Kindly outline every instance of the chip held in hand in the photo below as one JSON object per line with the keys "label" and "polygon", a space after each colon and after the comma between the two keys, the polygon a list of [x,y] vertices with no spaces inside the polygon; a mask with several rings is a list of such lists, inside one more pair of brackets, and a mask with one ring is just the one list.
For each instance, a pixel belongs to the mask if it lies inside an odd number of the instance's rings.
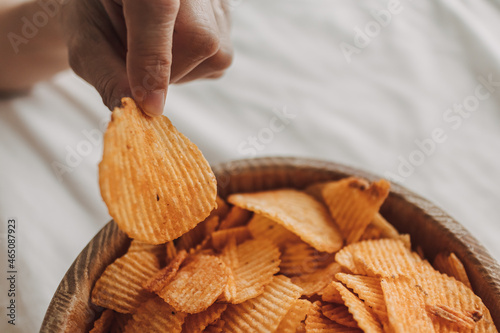
{"label": "chip held in hand", "polygon": [[104,147],[103,158],[99,166],[99,181],[101,194],[108,208],[110,214],[121,229],[134,239],[153,244],[164,243],[177,238],[193,228],[207,217],[216,205],[216,179],[208,163],[198,148],[173,126],[167,117],[161,116],[152,118],[144,114],[131,98],[122,98],[122,108],[115,108],[112,114],[112,118],[104,137]]}

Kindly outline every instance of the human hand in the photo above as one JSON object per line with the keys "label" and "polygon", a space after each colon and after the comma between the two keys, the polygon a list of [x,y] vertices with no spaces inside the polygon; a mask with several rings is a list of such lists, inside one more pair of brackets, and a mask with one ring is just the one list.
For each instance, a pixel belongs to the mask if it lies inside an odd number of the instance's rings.
{"label": "human hand", "polygon": [[229,37],[230,22],[225,0],[71,0],[61,9],[60,20],[68,47],[70,65],[76,73],[96,88],[109,108],[119,105],[122,97],[131,95],[147,114],[153,116],[162,114],[169,83],[180,83],[202,78],[219,78],[232,62],[232,47]]}

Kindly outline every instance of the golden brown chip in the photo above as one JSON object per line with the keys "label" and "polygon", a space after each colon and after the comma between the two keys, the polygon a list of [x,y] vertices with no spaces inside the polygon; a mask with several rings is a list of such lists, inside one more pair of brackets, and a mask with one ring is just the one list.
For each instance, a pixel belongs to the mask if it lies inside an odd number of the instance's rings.
{"label": "golden brown chip", "polygon": [[227,308],[227,304],[215,303],[206,310],[202,312],[196,314],[188,315],[185,319],[183,327],[183,333],[198,333],[202,331],[209,325],[213,323],[219,319],[221,315],[225,310]]}
{"label": "golden brown chip", "polygon": [[332,182],[324,186],[322,192],[324,199],[344,238],[348,244],[358,241],[366,228],[373,219],[387,196],[388,196],[390,185],[387,181],[383,180],[370,184],[365,180],[353,177],[349,177],[338,181]]}
{"label": "golden brown chip", "polygon": [[271,191],[242,194],[234,194],[228,197],[228,201],[233,204],[263,215],[271,219],[280,224],[297,235],[305,242],[311,245],[319,251],[331,253],[340,249],[344,243],[337,227],[322,204],[307,194],[293,189],[283,189]]}
{"label": "golden brown chip", "polygon": [[220,230],[242,226],[246,224],[249,221],[252,214],[251,212],[245,209],[236,206],[232,206],[230,210],[226,217],[221,222],[219,229]]}
{"label": "golden brown chip", "polygon": [[475,328],[475,322],[471,315],[472,314],[467,314],[461,311],[456,310],[447,306],[441,305],[427,305],[426,308],[429,313],[448,322],[452,323],[454,328],[459,328],[462,330],[470,330]]}
{"label": "golden brown chip", "polygon": [[89,333],[108,333],[113,323],[115,315],[114,311],[109,309],[105,309],[102,313],[100,317],[94,322],[94,326],[93,327],[90,331]]}
{"label": "golden brown chip", "polygon": [[471,285],[464,267],[462,263],[455,254],[452,252],[448,254],[444,253],[439,253],[435,258],[433,264],[434,267],[441,272],[455,278],[463,283],[467,286],[472,289]]}
{"label": "golden brown chip", "polygon": [[156,296],[154,296],[141,305],[133,316],[131,320],[128,321],[124,333],[181,333],[186,314],[180,312],[176,312],[171,306]]}
{"label": "golden brown chip", "polygon": [[177,250],[173,241],[171,241],[165,244],[166,248],[166,259],[167,263],[169,263],[175,258],[177,254]]}
{"label": "golden brown chip", "polygon": [[176,256],[169,264],[147,280],[145,282],[143,286],[147,290],[151,292],[159,293],[162,289],[172,281],[178,271],[180,266],[188,256],[186,251],[182,249]]}
{"label": "golden brown chip", "polygon": [[132,318],[132,314],[124,314],[116,312],[115,311],[114,316],[115,317],[109,332],[110,333],[122,333],[125,331],[125,327],[127,324]]}
{"label": "golden brown chip", "polygon": [[285,316],[281,321],[278,327],[274,333],[295,333],[297,328],[300,324],[305,318],[308,312],[310,307],[312,304],[307,300],[299,299],[294,301],[291,308],[288,311]]}
{"label": "golden brown chip", "polygon": [[126,254],[109,265],[97,281],[92,291],[91,300],[94,304],[123,313],[133,313],[138,306],[144,301],[150,293],[142,287],[142,283],[147,280],[159,270],[159,265],[158,260],[154,254],[147,252],[133,252]]}
{"label": "golden brown chip", "polygon": [[367,226],[359,240],[364,240],[386,238],[400,238],[400,234],[398,232],[381,214],[377,212],[368,226]]}
{"label": "golden brown chip", "polygon": [[211,216],[217,216],[219,217],[219,221],[221,221],[225,218],[229,211],[229,207],[225,201],[225,200],[220,197],[217,194],[216,201],[217,207],[211,212]]}
{"label": "golden brown chip", "polygon": [[267,240],[256,239],[247,241],[235,247],[234,241],[230,242],[223,252],[221,258],[232,271],[235,283],[235,294],[229,293],[230,298],[225,301],[235,304],[241,303],[262,293],[266,284],[270,283],[273,279],[273,275],[279,271],[280,257],[279,249],[271,242]]}
{"label": "golden brown chip", "polygon": [[122,100],[123,108],[114,108],[111,121],[104,136],[104,147],[103,158],[99,166],[99,182],[102,196],[108,208],[109,212],[120,228],[132,238],[153,244],[160,244],[177,238],[193,228],[208,216],[216,204],[216,182],[214,174],[199,149],[173,126],[167,117],[163,116],[151,118],[138,109],[134,101],[128,97]]}
{"label": "golden brown chip", "polygon": [[131,253],[132,252],[137,252],[146,251],[155,254],[158,259],[159,259],[160,265],[164,264],[165,262],[165,244],[156,244],[158,245],[145,243],[137,240],[132,240],[128,250],[127,252]]}
{"label": "golden brown chip", "polygon": [[386,304],[389,323],[392,329],[395,333],[410,332],[423,333],[434,332],[434,327],[430,318],[427,314],[425,307],[424,295],[412,281],[406,277],[402,276],[398,278],[385,278],[381,280],[381,286]]}
{"label": "golden brown chip", "polygon": [[331,281],[325,288],[319,292],[318,291],[318,295],[321,295],[322,299],[322,301],[327,302],[339,304],[344,304],[344,302],[334,283],[335,281]]}
{"label": "golden brown chip", "polygon": [[177,273],[170,283],[164,287],[158,294],[161,297],[177,311],[193,314],[198,313],[205,310],[216,301],[223,291],[226,285],[228,277],[225,264],[218,258],[214,256],[202,255],[196,255],[183,267]]}
{"label": "golden brown chip", "polygon": [[318,293],[324,289],[331,281],[335,279],[335,275],[341,271],[341,267],[338,263],[333,262],[325,268],[317,270],[312,273],[299,276],[292,277],[292,282],[299,286],[303,289],[303,295],[310,296],[314,294]]}
{"label": "golden brown chip", "polygon": [[352,272],[358,274],[383,277],[414,274],[417,263],[421,260],[409,250],[401,240],[397,239],[380,239],[378,240],[371,240],[363,241],[351,244],[345,247],[336,254],[335,259],[337,262]]}
{"label": "golden brown chip", "polygon": [[223,320],[219,319],[214,323],[206,327],[204,331],[203,329],[203,333],[221,333],[223,329],[225,323]]}
{"label": "golden brown chip", "polygon": [[248,225],[248,227],[254,239],[266,239],[271,241],[275,244],[281,249],[284,249],[286,244],[293,242],[299,242],[300,238],[296,235],[272,220],[259,214],[254,214]]}
{"label": "golden brown chip", "polygon": [[328,303],[321,306],[321,311],[324,316],[337,323],[348,327],[359,328],[357,323],[354,319],[352,315],[344,304],[332,304]]}
{"label": "golden brown chip", "polygon": [[322,314],[320,309],[322,305],[320,302],[314,302],[310,308],[305,322],[305,331],[308,333],[363,333],[360,329],[356,328],[348,327],[341,325],[329,319]]}
{"label": "golden brown chip", "polygon": [[222,294],[220,295],[218,300],[222,302],[229,302],[237,297],[237,293],[235,277],[233,270],[237,268],[239,264],[238,254],[236,240],[235,238],[230,238],[226,246],[221,253],[220,258],[226,265],[226,273],[228,277],[228,281]]}
{"label": "golden brown chip", "polygon": [[229,239],[233,237],[235,238],[237,245],[251,238],[252,237],[248,227],[244,226],[240,226],[242,227],[237,227],[228,229],[224,229],[216,231],[211,234],[212,244],[213,248],[219,250],[223,249],[227,244]]}
{"label": "golden brown chip", "polygon": [[369,307],[355,295],[346,288],[343,284],[339,282],[335,282],[335,285],[341,296],[345,304],[360,328],[365,332],[383,332],[381,325],[375,317],[373,313]]}
{"label": "golden brown chip", "polygon": [[245,333],[250,332],[274,332],[293,304],[295,300],[299,298],[301,294],[300,288],[291,283],[290,279],[282,275],[276,275],[271,282],[267,284],[262,293],[256,297],[239,304],[230,304],[226,310],[220,318],[226,322],[222,331],[226,333],[237,332]]}
{"label": "golden brown chip", "polygon": [[336,274],[336,278],[354,292],[360,299],[364,301],[367,306],[371,308],[374,313],[382,323],[387,322],[387,311],[383,294],[379,278],[357,275],[353,275],[342,273]]}
{"label": "golden brown chip", "polygon": [[211,216],[207,218],[207,219],[200,223],[193,229],[182,235],[176,242],[176,248],[179,250],[184,250],[188,251],[189,249],[194,248],[198,245],[211,234],[216,230],[219,224],[219,216]]}
{"label": "golden brown chip", "polygon": [[334,255],[324,252],[320,252],[309,245],[301,241],[293,243],[290,243],[285,247],[281,256],[280,273],[290,277],[293,276],[299,276],[305,274],[309,274],[315,271],[315,270],[324,268],[334,261]]}

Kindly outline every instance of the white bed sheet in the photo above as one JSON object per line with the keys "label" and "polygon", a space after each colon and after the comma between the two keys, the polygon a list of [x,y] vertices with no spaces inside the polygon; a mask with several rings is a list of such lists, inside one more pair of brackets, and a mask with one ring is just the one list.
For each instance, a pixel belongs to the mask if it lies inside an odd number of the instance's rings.
{"label": "white bed sheet", "polygon": [[[500,259],[500,246],[497,240],[500,231],[498,202],[500,197],[500,89],[493,83],[500,80],[500,14],[498,1],[411,1],[259,0],[233,0],[235,58],[233,66],[222,79],[171,87],[165,112],[176,126],[198,145],[212,164],[235,159],[273,155],[309,157],[336,161],[395,178],[405,186],[436,202],[465,226],[486,246],[495,258]],[[2,229],[0,268],[6,272],[6,224],[9,217],[17,218],[18,275],[17,318],[15,327],[5,323],[6,280],[2,277],[0,332],[38,332],[48,304],[63,275],[82,248],[110,218],[98,190],[97,167],[102,151],[101,131],[111,115],[93,89],[70,72],[64,72],[49,82],[40,83],[28,95],[0,101],[0,217]],[[342,42],[354,45],[355,29],[375,28],[372,10],[394,9],[390,22],[374,32],[367,47],[359,47],[349,64],[339,46]],[[415,140],[426,143],[439,128],[438,138],[447,140],[435,144],[429,156],[418,153]],[[473,111],[461,117],[449,110],[455,104],[467,102]],[[409,160],[410,156],[418,166],[398,172],[402,159]],[[289,114],[281,126],[272,120],[275,114]],[[54,171],[55,162],[68,166],[64,173]],[[486,89],[478,87],[489,75],[493,82]],[[66,161],[72,150],[85,155]]]}

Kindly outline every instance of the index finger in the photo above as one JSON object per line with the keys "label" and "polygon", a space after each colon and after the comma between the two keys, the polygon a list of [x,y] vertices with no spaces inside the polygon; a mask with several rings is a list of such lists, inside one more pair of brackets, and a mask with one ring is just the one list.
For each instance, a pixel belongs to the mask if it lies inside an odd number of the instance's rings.
{"label": "index finger", "polygon": [[162,114],[169,82],[172,60],[172,46],[174,26],[180,4],[180,0],[123,0],[123,9],[127,33],[127,54],[126,59],[127,73],[133,97],[147,114],[151,116]]}

